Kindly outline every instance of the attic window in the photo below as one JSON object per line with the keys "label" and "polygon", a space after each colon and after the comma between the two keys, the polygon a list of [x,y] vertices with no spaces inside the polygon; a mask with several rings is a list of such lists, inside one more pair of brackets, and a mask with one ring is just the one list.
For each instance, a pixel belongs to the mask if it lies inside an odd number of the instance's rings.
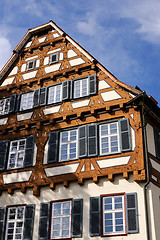
{"label": "attic window", "polygon": [[33,61],[29,61],[27,64],[27,71],[30,70],[34,69],[35,67],[35,60],[31,60]]}
{"label": "attic window", "polygon": [[56,53],[51,55],[50,56],[50,64],[54,64],[54,63],[58,62],[58,55],[60,54]]}

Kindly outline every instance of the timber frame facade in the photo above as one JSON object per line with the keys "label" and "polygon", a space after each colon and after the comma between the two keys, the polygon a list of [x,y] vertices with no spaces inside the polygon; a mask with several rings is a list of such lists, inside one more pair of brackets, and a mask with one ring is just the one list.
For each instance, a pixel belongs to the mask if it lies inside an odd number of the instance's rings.
{"label": "timber frame facade", "polygon": [[[128,182],[133,175],[133,182],[140,186],[151,183],[156,187],[160,188],[160,168],[158,144],[160,144],[159,130],[160,126],[160,111],[155,100],[137,88],[133,88],[121,82],[115,77],[93,57],[54,23],[50,22],[39,27],[29,30],[14,50],[11,58],[0,72],[0,182],[0,199],[4,192],[13,197],[17,191],[24,195],[29,191],[33,190],[33,196],[39,198],[45,186],[54,192],[59,185],[63,184],[62,189],[72,189],[71,185],[75,183],[82,188],[87,180],[98,186],[99,181],[107,181],[114,184],[115,179],[119,177]],[[124,230],[119,234],[127,237],[127,233],[135,233],[139,231],[134,230]],[[101,192],[101,199],[107,201],[109,193]],[[101,237],[107,237],[106,229],[101,229]],[[75,203],[70,195],[68,204],[73,207]],[[47,239],[62,239],[54,237],[51,231]],[[147,229],[144,235],[140,235],[141,239],[146,239]],[[39,239],[46,239],[41,232]],[[90,236],[95,236],[92,228]],[[56,206],[53,200],[52,209]],[[123,191],[120,195],[123,201]],[[113,195],[111,200],[116,201]]]}

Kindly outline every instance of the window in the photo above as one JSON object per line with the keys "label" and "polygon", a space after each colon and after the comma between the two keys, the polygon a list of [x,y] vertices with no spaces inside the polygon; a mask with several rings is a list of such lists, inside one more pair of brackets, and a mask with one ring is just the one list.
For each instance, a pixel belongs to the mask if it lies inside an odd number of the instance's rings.
{"label": "window", "polygon": [[119,136],[119,131],[118,122],[115,122],[111,123],[100,125],[100,155],[103,155],[118,152],[120,151]]}
{"label": "window", "polygon": [[83,97],[89,95],[89,89],[88,82],[88,78],[83,78],[85,79],[76,80],[74,83],[74,98],[78,98]]}
{"label": "window", "polygon": [[80,238],[82,237],[82,233],[83,211],[83,199],[69,199],[65,200],[60,200],[52,202],[42,203],[40,205],[40,211],[39,232],[39,239],[70,239],[71,237],[76,238]]}
{"label": "window", "polygon": [[115,233],[121,234],[125,233],[125,222],[124,203],[124,195],[119,195],[115,196],[103,197],[103,233],[104,235],[108,235],[117,234]]}
{"label": "window", "polygon": [[56,202],[52,203],[52,208],[51,225],[51,239],[63,238],[67,238],[71,237],[71,201],[66,201],[62,202]]}
{"label": "window", "polygon": [[27,71],[32,70],[35,68],[35,60],[31,61],[30,60],[27,64]]}
{"label": "window", "polygon": [[20,111],[29,109],[33,108],[33,103],[34,95],[34,91],[30,92],[27,93],[23,94],[22,94],[21,98]]}
{"label": "window", "polygon": [[9,113],[10,105],[10,98],[5,98],[7,99],[1,99],[0,102],[0,115],[4,115]]}
{"label": "window", "polygon": [[48,104],[50,104],[62,101],[62,84],[60,84],[55,86],[49,87],[48,92]]}
{"label": "window", "polygon": [[6,240],[11,240],[9,239],[16,240],[23,239],[23,232],[24,224],[25,210],[25,206],[20,206],[16,207],[9,207],[8,210],[7,218],[6,235]]}
{"label": "window", "polygon": [[26,140],[24,139],[20,139],[22,140],[11,141],[10,146],[8,162],[8,169],[22,168],[24,164],[25,150]]}
{"label": "window", "polygon": [[137,233],[138,231],[138,218],[137,197],[137,193],[119,193],[121,194],[116,193],[118,194],[108,195],[103,195],[99,197],[91,197],[90,200],[90,236],[100,236],[98,235],[105,236],[120,235],[130,233]]}
{"label": "window", "polygon": [[83,97],[95,94],[96,92],[96,75],[91,75],[93,76],[84,77],[86,78],[77,79],[73,81],[73,97],[74,99]]}
{"label": "window", "polygon": [[59,158],[60,156],[60,161],[65,161],[73,159],[76,159],[78,156],[78,142],[77,144],[78,136],[78,131],[76,128],[75,130],[65,131],[60,133],[60,153]]}
{"label": "window", "polygon": [[50,55],[50,64],[54,64],[54,63],[58,62],[58,58],[59,54],[57,53]]}

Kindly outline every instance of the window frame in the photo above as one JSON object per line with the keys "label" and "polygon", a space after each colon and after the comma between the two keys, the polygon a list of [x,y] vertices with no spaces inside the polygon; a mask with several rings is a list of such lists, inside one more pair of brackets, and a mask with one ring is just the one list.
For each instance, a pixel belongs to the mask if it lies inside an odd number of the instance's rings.
{"label": "window frame", "polygon": [[[73,80],[73,93],[72,100],[77,99],[86,98],[84,97],[90,96],[89,89],[89,77],[91,76],[86,76],[88,77],[84,77],[76,79]],[[76,98],[75,94],[76,90],[75,89],[75,83],[77,82],[80,81],[80,91],[80,96],[77,96]],[[81,82],[82,81],[84,80],[87,80],[87,94],[83,95],[82,96],[83,91],[82,86],[83,84]]]}
{"label": "window frame", "polygon": [[[78,129],[76,126],[75,128],[67,129],[63,131],[60,131],[59,134],[59,147],[58,162],[65,162],[74,160],[78,159],[79,156],[78,152],[79,154],[79,145],[78,141],[79,137]],[[74,158],[67,158],[67,160],[61,160],[61,149],[62,147],[61,142],[62,144],[61,139],[61,137],[63,133],[68,132],[70,133],[71,131],[76,131],[76,140],[70,141],[72,140],[67,141],[67,143],[63,143],[68,145],[66,146],[69,146],[70,143],[76,143],[76,157]],[[68,147],[67,148],[67,157],[69,157],[69,152],[70,148]],[[68,138],[70,138],[70,134],[69,134]]]}
{"label": "window frame", "polygon": [[[53,86],[48,86],[47,93],[47,105],[54,105],[59,103],[62,102],[62,93],[63,95],[62,91],[63,91],[62,87],[62,83],[58,83],[60,84],[51,85]],[[61,87],[60,92],[60,101],[49,102],[50,93],[50,89],[53,88],[55,88],[56,89],[56,93],[57,95],[57,87],[60,86]],[[54,96],[54,100],[56,100],[56,95]],[[55,90],[54,91],[55,93]]]}
{"label": "window frame", "polygon": [[[21,235],[22,235],[22,239],[23,237],[24,229],[25,217],[26,204],[21,204],[23,205],[14,205],[6,206],[7,210],[6,218],[5,231],[5,240],[7,240],[8,232],[8,227],[9,223],[15,222],[14,223],[14,227],[13,236],[13,240],[15,240],[15,236],[16,232],[15,233],[16,227],[16,223],[18,222],[22,222],[23,220]],[[16,218],[17,216],[18,208],[23,208],[23,217],[21,221],[21,219],[19,220],[17,219],[9,220],[9,210],[12,209],[16,209]]]}
{"label": "window frame", "polygon": [[[38,90],[36,89],[32,91],[21,93],[20,104],[19,111],[26,111],[32,109],[33,109],[34,99],[34,94],[35,90]],[[22,108],[23,104],[22,106],[23,100],[23,99],[26,94],[27,96],[27,101],[26,99],[27,104],[27,108],[25,109]],[[30,107],[28,107],[28,102],[29,94],[31,94],[32,92],[32,106]]]}
{"label": "window frame", "polygon": [[[72,204],[73,206],[72,201],[74,199],[70,198],[68,199],[64,199],[52,201],[50,203],[50,220],[49,227],[50,225],[49,230],[49,236],[51,240],[60,239],[71,239],[72,235]],[[56,237],[54,238],[52,234],[53,226],[53,204],[60,203],[64,203],[66,202],[70,202],[70,214],[68,214],[70,219],[69,224],[69,236],[65,237],[67,236],[64,237],[60,236],[61,237]],[[60,226],[60,233],[62,230],[62,226]],[[63,219],[63,215],[61,215],[62,217]]]}
{"label": "window frame", "polygon": [[[0,111],[0,117],[6,115],[8,115],[10,110],[10,106],[11,98],[9,97],[5,98],[0,99],[0,101],[4,101],[3,107],[3,111]],[[5,112],[6,104],[7,100],[9,100],[9,103],[7,112]]]}
{"label": "window frame", "polygon": [[[9,151],[8,155],[7,170],[12,170],[17,169],[24,168],[25,155],[26,147],[26,138],[19,138],[21,139],[17,139],[10,141]],[[23,166],[17,166],[17,164],[18,154],[21,153],[23,152],[23,158],[22,163],[23,161]],[[10,159],[11,161],[11,154],[15,154],[16,156],[15,165],[16,165],[15,167],[9,168],[9,166],[11,162]],[[18,150],[15,151],[11,151],[12,146],[12,142],[13,144],[14,142],[18,142],[17,143]],[[20,141],[25,141],[24,148],[23,150],[19,150]]]}
{"label": "window frame", "polygon": [[[98,125],[99,127],[98,136],[99,134],[98,138],[99,152],[99,156],[104,156],[116,154],[121,153],[121,147],[120,132],[119,122],[117,119],[116,121],[112,121],[100,123]],[[109,125],[116,123],[117,125],[117,133],[115,134],[107,134],[104,138],[108,136],[109,140],[110,138],[111,137],[116,135],[117,137],[118,147],[118,151],[112,152],[111,151],[107,153],[102,153],[102,140],[103,138],[101,134],[101,127],[105,125]],[[109,149],[111,149],[111,141],[109,141]]]}
{"label": "window frame", "polygon": [[[126,195],[123,191],[123,193],[116,193],[110,194],[100,195],[101,199],[101,227],[102,225],[101,230],[101,237],[112,236],[126,236],[127,234],[127,229],[126,224],[127,226],[126,208]],[[123,232],[119,232],[115,231],[109,233],[105,233],[104,230],[105,226],[104,222],[105,218],[104,220],[105,213],[107,213],[107,211],[104,211],[104,199],[108,198],[112,198],[113,199],[117,197],[121,197],[120,196],[122,197],[122,209],[121,211],[123,211]],[[120,212],[118,209],[116,212],[115,208],[114,210],[108,210],[108,213],[110,213],[110,212],[114,214],[114,213],[119,212]],[[115,225],[115,216],[114,219],[113,226],[115,230],[116,223]],[[112,200],[112,204],[113,206],[113,202]]]}
{"label": "window frame", "polygon": [[[59,62],[59,53],[54,53],[50,55],[49,58],[49,64],[51,65],[55,63]],[[52,57],[55,56],[56,56],[56,60],[54,61],[52,61]]]}
{"label": "window frame", "polygon": [[[27,64],[27,71],[29,71],[35,69],[35,66],[36,60],[30,60],[32,61],[28,61]],[[31,67],[28,66],[32,63],[33,63],[33,66]]]}

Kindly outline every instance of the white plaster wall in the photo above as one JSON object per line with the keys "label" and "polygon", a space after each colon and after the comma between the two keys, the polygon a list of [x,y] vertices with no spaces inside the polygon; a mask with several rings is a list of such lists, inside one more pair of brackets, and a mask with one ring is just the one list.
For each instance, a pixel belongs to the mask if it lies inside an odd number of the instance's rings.
{"label": "white plaster wall", "polygon": [[32,173],[32,171],[26,171],[22,172],[18,172],[14,173],[4,174],[3,177],[4,184],[14,183],[19,182],[29,181],[29,179]]}
{"label": "white plaster wall", "polygon": [[41,43],[45,41],[46,37],[43,37],[38,39],[39,43]]}
{"label": "white plaster wall", "polygon": [[67,56],[69,58],[70,58],[74,57],[78,55],[74,50],[70,49],[69,51],[68,49]]}
{"label": "white plaster wall", "polygon": [[49,63],[49,57],[46,57],[44,60],[44,65],[48,65]]}
{"label": "white plaster wall", "polygon": [[69,62],[71,66],[71,67],[85,63],[85,61],[81,58],[75,58],[77,59],[69,60]]}
{"label": "white plaster wall", "polygon": [[155,185],[151,183],[150,183],[147,191],[148,195],[149,209],[149,216],[150,234],[150,239],[153,240],[159,240],[160,238],[160,229],[159,225],[160,221],[160,188]]}
{"label": "white plaster wall", "polygon": [[38,55],[28,58],[26,58],[25,61],[28,61],[38,58]]}
{"label": "white plaster wall", "polygon": [[26,63],[24,64],[22,64],[21,68],[21,72],[25,72],[26,70],[26,65],[27,67]]}
{"label": "white plaster wall", "polygon": [[9,118],[3,118],[1,119],[0,120],[0,125],[5,125],[7,123],[8,119]]}
{"label": "white plaster wall", "polygon": [[2,82],[1,87],[4,86],[11,84],[13,83],[11,82],[13,82],[15,77],[13,77],[5,79],[3,83]]}
{"label": "white plaster wall", "polygon": [[148,152],[149,152],[154,156],[156,156],[155,149],[154,133],[153,127],[149,124],[147,123],[146,127],[147,137],[148,148]]}
{"label": "white plaster wall", "polygon": [[[32,195],[33,193],[31,189],[27,190],[26,194],[24,194],[19,191],[15,191],[12,196],[7,194],[7,192],[3,192],[2,196],[0,198],[0,206],[5,207],[6,205],[31,204],[35,204],[36,206],[35,212],[34,227],[33,239],[38,240],[38,229],[39,223],[40,203],[43,202],[49,202],[49,201],[65,199],[70,198],[78,199],[83,198],[83,233],[82,238],[73,238],[76,240],[92,240],[90,239],[99,240],[113,239],[120,240],[145,240],[146,238],[145,216],[144,213],[144,195],[142,185],[133,182],[131,175],[128,181],[120,177],[115,177],[115,181],[113,183],[108,181],[107,179],[101,179],[98,184],[94,184],[91,180],[86,180],[83,186],[81,186],[76,182],[70,183],[68,188],[64,188],[62,183],[57,185],[54,191],[51,190],[47,187],[42,188],[41,191],[40,197],[36,197]],[[107,237],[102,237],[102,238],[98,236],[94,237],[89,237],[89,203],[90,197],[99,196],[103,194],[121,193],[122,192],[130,193],[137,192],[138,202],[138,211],[139,229],[139,233],[135,234],[129,234],[126,236]],[[152,240],[157,240],[153,238]]]}
{"label": "white plaster wall", "polygon": [[50,66],[44,68],[46,74],[49,73],[57,71],[60,69],[61,63],[57,63],[59,64],[54,64]]}
{"label": "white plaster wall", "polygon": [[61,48],[57,48],[57,49],[52,50],[47,53],[48,54],[52,54],[56,52],[61,50]]}
{"label": "white plaster wall", "polygon": [[88,106],[90,102],[90,100],[82,100],[82,101],[71,103],[71,104],[73,108],[74,109],[82,107]]}
{"label": "white plaster wall", "polygon": [[17,115],[17,121],[22,121],[30,119],[32,116],[33,112],[28,112],[30,113],[26,113]]}
{"label": "white plaster wall", "polygon": [[18,66],[15,66],[10,73],[9,76],[16,74],[17,74],[18,70]]}
{"label": "white plaster wall", "polygon": [[59,106],[55,106],[44,109],[43,110],[44,115],[47,115],[59,112],[61,105]]}
{"label": "white plaster wall", "polygon": [[101,93],[101,96],[104,101],[109,101],[116,100],[122,98],[115,90],[111,90],[113,91],[109,91]]}
{"label": "white plaster wall", "polygon": [[104,80],[100,80],[102,81],[99,81],[98,88],[98,90],[101,90],[112,87]]}
{"label": "white plaster wall", "polygon": [[31,71],[33,72],[29,72],[22,75],[23,79],[26,80],[30,79],[35,77],[37,73],[37,71]]}
{"label": "white plaster wall", "polygon": [[31,46],[32,42],[33,41],[31,41],[27,43],[25,47],[26,48]]}

